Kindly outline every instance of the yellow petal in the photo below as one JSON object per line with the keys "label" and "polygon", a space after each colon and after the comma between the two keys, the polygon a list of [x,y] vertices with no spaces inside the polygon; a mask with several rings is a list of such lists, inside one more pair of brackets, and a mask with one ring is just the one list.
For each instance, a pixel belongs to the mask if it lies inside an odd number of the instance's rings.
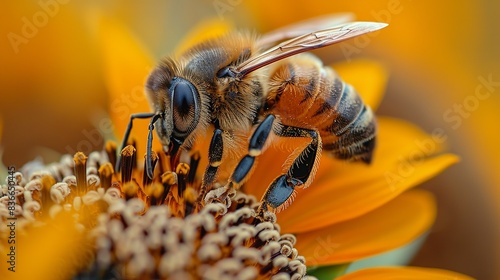
{"label": "yellow petal", "polygon": [[352,85],[362,97],[364,102],[368,105],[375,111],[378,107],[386,89],[388,74],[385,68],[379,63],[369,60],[358,59],[348,62],[344,62],[333,65],[333,67],[344,81]]}
{"label": "yellow petal", "polygon": [[[114,125],[116,135],[120,141],[123,136],[131,114],[143,112],[151,112],[144,91],[145,80],[155,64],[154,60],[145,47],[141,45],[140,41],[131,34],[128,29],[119,22],[113,19],[103,16],[100,21],[99,30],[99,36],[98,40],[102,54],[102,58],[104,62],[104,76],[109,93],[110,114]],[[145,152],[147,134],[148,122],[145,120],[136,120],[131,137],[137,140],[137,144],[140,153]],[[154,141],[155,149],[160,149],[159,141]]]}
{"label": "yellow petal", "polygon": [[[0,33],[5,37],[0,43],[0,84],[2,88],[0,95],[0,111],[4,118],[4,134],[5,158],[6,162],[20,166],[38,156],[40,147],[63,153],[80,149],[89,152],[101,149],[104,141],[98,134],[99,130],[91,129],[91,118],[95,115],[94,109],[104,107],[105,103],[98,56],[79,13],[75,6],[77,1],[14,1],[8,2],[2,1],[1,10],[5,11],[0,28]],[[52,157],[44,157],[45,162],[57,161],[59,155]],[[88,130],[92,132],[92,138],[87,137]],[[54,137],[62,133],[65,137]]]}
{"label": "yellow petal", "polygon": [[414,267],[383,267],[379,268],[371,268],[362,270],[339,277],[338,280],[387,280],[405,279],[408,280],[418,280],[422,279],[431,280],[472,280],[473,278],[462,274],[441,269]]}
{"label": "yellow petal", "polygon": [[[430,157],[441,149],[442,138],[431,137],[409,123],[395,119],[379,118],[379,139],[372,164],[368,166],[363,164],[347,163],[332,159],[326,155],[322,156],[319,169],[311,186],[304,190],[299,190],[295,200],[288,208],[278,214],[278,220],[283,230],[287,232],[304,232],[357,217],[366,213],[380,206],[394,198],[406,190],[419,184],[431,178],[458,160],[456,156],[449,154],[434,157]],[[255,173],[260,176],[252,176],[245,190],[260,198],[271,181],[282,171],[280,167],[285,160],[289,153],[282,150],[269,148],[260,158]]]}
{"label": "yellow petal", "polygon": [[[18,231],[16,236],[15,248],[15,272],[11,273],[5,269],[1,273],[14,277],[6,279],[70,279],[75,272],[84,269],[90,261],[92,246],[86,239],[84,232],[76,230],[73,218],[68,214],[59,215],[55,220],[48,220],[46,225],[29,228],[25,235]],[[10,252],[2,252],[2,257]]]}
{"label": "yellow petal", "polygon": [[211,19],[202,21],[189,32],[186,36],[180,43],[176,49],[176,53],[178,54],[182,53],[191,47],[203,41],[223,35],[229,31],[233,28],[228,22],[215,19]]}
{"label": "yellow petal", "polygon": [[315,231],[298,234],[296,247],[301,254],[305,256],[308,266],[346,263],[361,259],[403,246],[415,239],[429,229],[435,219],[436,207],[433,196],[429,192],[422,190],[413,190],[405,193],[383,206],[356,219],[333,225]]}

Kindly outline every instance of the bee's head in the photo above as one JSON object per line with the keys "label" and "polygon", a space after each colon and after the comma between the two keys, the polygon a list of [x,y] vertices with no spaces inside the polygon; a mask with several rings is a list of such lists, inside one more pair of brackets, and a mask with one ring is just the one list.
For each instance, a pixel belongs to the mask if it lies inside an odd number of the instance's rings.
{"label": "bee's head", "polygon": [[159,123],[155,124],[156,130],[163,145],[168,151],[170,155],[175,156],[180,147],[196,128],[200,122],[201,108],[201,104],[200,95],[195,85],[187,79],[172,75],[173,71],[166,65],[159,65],[151,74],[148,79],[146,86],[147,94],[152,108],[157,112],[164,114]]}

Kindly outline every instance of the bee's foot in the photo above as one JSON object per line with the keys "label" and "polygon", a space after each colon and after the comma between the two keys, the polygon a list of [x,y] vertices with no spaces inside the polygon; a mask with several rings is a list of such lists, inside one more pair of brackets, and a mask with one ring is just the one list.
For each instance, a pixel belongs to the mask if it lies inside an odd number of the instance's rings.
{"label": "bee's foot", "polygon": [[231,199],[235,196],[236,192],[235,189],[227,185],[219,188],[213,189],[207,193],[204,199],[205,200],[205,204],[212,203],[221,203],[225,205],[229,208],[231,205]]}

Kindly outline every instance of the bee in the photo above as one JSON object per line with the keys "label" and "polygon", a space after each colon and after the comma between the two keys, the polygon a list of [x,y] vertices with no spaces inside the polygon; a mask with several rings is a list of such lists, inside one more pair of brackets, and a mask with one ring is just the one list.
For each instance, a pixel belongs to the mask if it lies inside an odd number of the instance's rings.
{"label": "bee", "polygon": [[[257,158],[263,151],[273,135],[278,137],[303,138],[309,139],[309,144],[295,155],[287,172],[278,176],[270,185],[262,197],[260,211],[280,210],[289,204],[296,188],[310,186],[319,163],[320,153],[324,151],[340,159],[370,163],[376,140],[376,121],[373,113],[353,88],[342,80],[332,68],[323,65],[321,60],[309,53],[300,54],[311,50],[328,46],[385,27],[386,23],[366,22],[346,22],[327,28],[317,28],[328,22],[345,20],[338,17],[316,20],[280,29],[258,38],[250,33],[236,32],[202,42],[177,57],[165,57],[152,72],[146,83],[146,94],[153,112],[131,115],[129,125],[123,139],[122,147],[127,143],[134,118],[150,118],[147,146],[146,167],[148,176],[152,179],[153,171],[151,158],[152,132],[155,128],[165,152],[171,157],[172,166],[179,162],[181,151],[190,151],[197,138],[205,134],[209,127],[214,128],[208,151],[208,165],[203,176],[200,197],[205,196],[217,180],[220,166],[224,165],[223,155],[238,147],[237,142],[248,142],[248,149],[235,166],[225,185],[217,190],[219,196],[229,195],[246,182]],[[321,30],[311,32],[312,27]]]}

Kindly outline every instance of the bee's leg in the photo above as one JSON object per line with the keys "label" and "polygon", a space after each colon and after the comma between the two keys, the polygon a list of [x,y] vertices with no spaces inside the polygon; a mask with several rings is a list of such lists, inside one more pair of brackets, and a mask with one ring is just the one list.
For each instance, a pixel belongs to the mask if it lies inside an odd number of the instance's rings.
{"label": "bee's leg", "polygon": [[212,186],[216,178],[219,166],[221,164],[223,153],[223,142],[222,131],[220,128],[216,128],[214,131],[209,148],[208,156],[209,164],[207,167],[203,178],[199,196],[199,202],[203,199],[206,193]]}
{"label": "bee's leg", "polygon": [[[123,149],[127,143],[132,129],[133,124],[133,120],[137,118],[143,119],[150,118],[151,120],[149,127],[148,139],[147,146],[147,157],[146,161],[147,167],[147,172],[149,177],[152,178],[151,150],[152,142],[152,131],[154,128],[154,124],[161,115],[160,113],[139,113],[137,114],[133,114],[130,116],[130,120],[127,127],[123,140],[122,139],[121,149]],[[119,154],[116,163],[115,167],[115,171],[119,171],[121,166],[121,154]]]}
{"label": "bee's leg", "polygon": [[233,172],[230,178],[229,183],[229,187],[236,188],[242,185],[246,180],[252,168],[255,161],[255,157],[261,154],[264,147],[265,143],[268,138],[273,126],[273,123],[275,119],[275,115],[268,115],[257,127],[250,138],[249,143],[248,154],[242,158]]}
{"label": "bee's leg", "polygon": [[321,141],[316,131],[298,127],[282,125],[273,131],[279,136],[284,137],[310,137],[311,141],[308,145],[294,160],[288,171],[275,179],[270,185],[263,196],[258,212],[261,216],[270,207],[278,211],[288,206],[292,201],[294,193],[296,187],[306,187],[312,182],[309,179],[315,172],[319,163],[319,156],[321,152]]}
{"label": "bee's leg", "polygon": [[248,177],[255,161],[255,157],[261,154],[264,145],[273,127],[273,123],[275,119],[275,115],[268,115],[257,127],[250,139],[249,143],[248,154],[242,158],[234,170],[226,186],[216,190],[217,194],[212,197],[205,198],[206,201],[216,197],[220,201],[226,200],[227,196],[244,183]]}

